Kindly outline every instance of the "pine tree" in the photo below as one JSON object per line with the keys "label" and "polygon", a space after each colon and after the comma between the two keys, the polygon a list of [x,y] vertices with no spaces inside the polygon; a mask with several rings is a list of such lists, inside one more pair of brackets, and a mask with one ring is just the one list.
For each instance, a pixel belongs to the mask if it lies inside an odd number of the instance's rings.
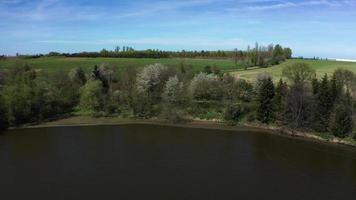
{"label": "pine tree", "polygon": [[7,108],[6,108],[4,99],[0,93],[0,133],[3,129],[4,131],[8,126],[9,125],[8,122],[9,122],[8,119],[8,115]]}
{"label": "pine tree", "polygon": [[317,78],[313,78],[312,81],[312,86],[313,94],[316,95],[319,91],[319,82]]}
{"label": "pine tree", "polygon": [[280,121],[284,120],[283,119],[283,115],[285,111],[286,98],[287,96],[288,88],[287,83],[280,79],[276,88],[274,100],[274,104],[276,113],[276,119]]}
{"label": "pine tree", "polygon": [[331,93],[331,89],[330,82],[329,82],[327,74],[324,75],[326,76],[324,76],[319,84],[319,90],[316,95],[316,104],[314,114],[314,129],[321,132],[328,131],[330,119],[331,110],[332,110],[334,103],[334,101]]}
{"label": "pine tree", "polygon": [[341,91],[342,91],[342,86],[341,88],[337,81],[335,74],[331,77],[333,78],[330,81],[330,94],[333,102],[334,104],[336,100],[337,100],[339,96]]}
{"label": "pine tree", "polygon": [[272,80],[269,76],[268,78],[263,78],[260,82],[258,92],[257,100],[258,102],[257,119],[263,123],[268,123],[274,120],[274,116],[273,99],[275,95],[275,88]]}
{"label": "pine tree", "polygon": [[352,110],[352,100],[351,96],[349,92],[347,92],[344,98],[336,107],[336,108],[334,112],[333,123],[331,130],[332,132],[335,136],[343,138],[352,133],[353,126],[353,122],[352,115],[353,115]]}

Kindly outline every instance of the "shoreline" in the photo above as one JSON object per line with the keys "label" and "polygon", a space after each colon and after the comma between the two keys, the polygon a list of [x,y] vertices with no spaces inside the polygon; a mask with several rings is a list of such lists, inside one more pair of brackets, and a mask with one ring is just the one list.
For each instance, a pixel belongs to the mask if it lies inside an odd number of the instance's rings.
{"label": "shoreline", "polygon": [[74,116],[66,118],[58,119],[53,121],[36,124],[31,124],[25,125],[18,127],[13,127],[8,130],[27,129],[45,128],[66,127],[100,126],[130,125],[152,125],[165,126],[185,128],[195,128],[215,130],[238,131],[249,131],[253,130],[263,132],[267,134],[271,134],[288,137],[294,139],[298,139],[316,142],[326,144],[338,145],[356,147],[356,143],[343,139],[337,138],[333,138],[330,140],[309,132],[304,132],[291,129],[284,127],[274,127],[261,124],[255,124],[251,123],[239,124],[234,126],[230,126],[221,122],[214,120],[196,120],[190,121],[186,123],[170,123],[163,120],[155,119],[132,119],[113,117],[104,117],[96,118],[88,116]]}

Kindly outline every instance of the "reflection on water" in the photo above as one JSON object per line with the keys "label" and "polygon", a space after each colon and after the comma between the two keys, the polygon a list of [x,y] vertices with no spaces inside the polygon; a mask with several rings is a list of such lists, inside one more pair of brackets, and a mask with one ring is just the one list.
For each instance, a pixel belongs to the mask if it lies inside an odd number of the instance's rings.
{"label": "reflection on water", "polygon": [[128,125],[123,126],[72,127],[14,130],[0,136],[0,194],[5,199],[27,199],[31,197],[38,199],[181,199],[330,199],[356,199],[356,149],[320,144],[262,133],[180,128],[146,125]]}

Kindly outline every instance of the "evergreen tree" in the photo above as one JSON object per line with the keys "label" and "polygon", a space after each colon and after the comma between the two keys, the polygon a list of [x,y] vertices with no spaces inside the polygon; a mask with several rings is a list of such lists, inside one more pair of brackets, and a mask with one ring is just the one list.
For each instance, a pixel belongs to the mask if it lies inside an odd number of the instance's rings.
{"label": "evergreen tree", "polygon": [[5,101],[1,94],[0,95],[0,133],[3,129],[4,131],[8,126],[8,114],[7,109],[5,103]]}
{"label": "evergreen tree", "polygon": [[274,99],[274,103],[276,114],[276,119],[280,121],[284,120],[283,119],[283,115],[285,111],[286,97],[287,97],[288,89],[287,83],[280,79],[276,87],[276,90]]}
{"label": "evergreen tree", "polygon": [[316,95],[316,100],[315,98],[316,104],[314,114],[314,129],[321,132],[326,131],[328,130],[329,126],[331,110],[332,110],[334,103],[333,97],[331,93],[331,89],[327,74],[325,74],[325,75],[322,79],[319,86],[319,90]]}
{"label": "evergreen tree", "polygon": [[340,95],[341,90],[342,92],[342,86],[339,85],[341,84],[338,84],[335,74],[332,77],[331,81],[330,79],[330,93],[332,102],[335,103],[335,102],[338,98]]}
{"label": "evergreen tree", "polygon": [[318,79],[316,77],[312,79],[312,85],[313,95],[316,95],[319,91],[319,85],[320,87]]}
{"label": "evergreen tree", "polygon": [[351,96],[349,92],[347,92],[347,93],[342,101],[337,105],[335,110],[334,113],[333,121],[331,130],[332,132],[335,136],[343,138],[352,133],[353,125],[353,121],[352,114],[353,116],[352,109],[352,101]]}
{"label": "evergreen tree", "polygon": [[275,88],[272,79],[269,77],[260,80],[257,99],[258,102],[257,119],[263,123],[268,123],[274,120],[274,116],[273,99],[275,95]]}

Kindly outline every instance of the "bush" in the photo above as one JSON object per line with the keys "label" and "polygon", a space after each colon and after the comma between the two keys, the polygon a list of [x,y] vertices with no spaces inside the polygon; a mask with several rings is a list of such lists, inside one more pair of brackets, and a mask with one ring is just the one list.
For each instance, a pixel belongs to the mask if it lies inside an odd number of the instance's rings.
{"label": "bush", "polygon": [[75,68],[71,70],[70,71],[68,75],[71,82],[77,84],[81,86],[85,84],[86,83],[86,79],[85,72],[80,68]]}
{"label": "bush", "polygon": [[228,105],[226,109],[225,108],[224,116],[224,120],[228,121],[229,122],[238,122],[241,118],[243,115],[245,111],[244,110],[244,106],[243,108],[240,104],[237,104],[233,105]]}

